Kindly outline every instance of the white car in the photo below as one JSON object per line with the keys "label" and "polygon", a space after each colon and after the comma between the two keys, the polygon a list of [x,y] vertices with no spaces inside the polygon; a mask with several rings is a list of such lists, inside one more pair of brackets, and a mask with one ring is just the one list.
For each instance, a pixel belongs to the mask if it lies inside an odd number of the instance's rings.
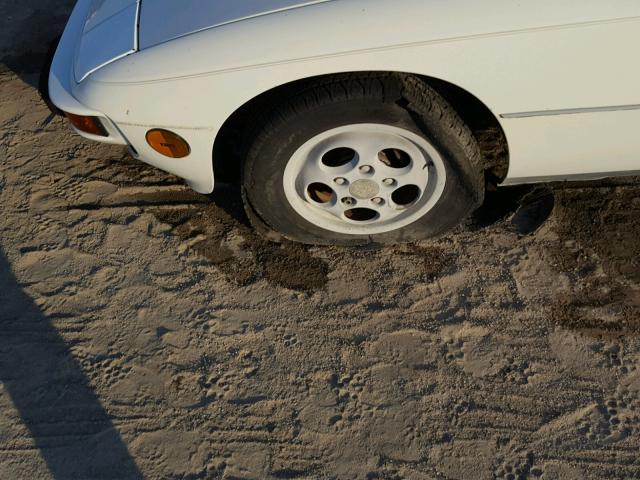
{"label": "white car", "polygon": [[216,181],[241,181],[247,210],[257,224],[292,240],[313,244],[397,243],[435,236],[459,223],[482,202],[487,185],[531,183],[539,181],[597,178],[640,172],[640,2],[636,0],[306,0],[78,0],[50,69],[49,94],[54,104],[67,115],[77,132],[88,139],[129,146],[134,157],[181,177],[197,192],[212,193]]}

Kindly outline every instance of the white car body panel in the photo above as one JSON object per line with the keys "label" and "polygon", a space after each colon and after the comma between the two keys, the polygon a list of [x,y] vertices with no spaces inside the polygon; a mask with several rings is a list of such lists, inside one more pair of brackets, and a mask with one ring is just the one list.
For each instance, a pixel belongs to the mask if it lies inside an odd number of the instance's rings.
{"label": "white car body panel", "polygon": [[152,0],[143,3],[140,20],[140,48],[144,49],[199,31],[260,16],[283,12],[292,9],[333,0],[244,0],[222,1],[200,0]]}
{"label": "white car body panel", "polygon": [[[359,71],[394,71],[414,73],[445,80],[466,90],[483,102],[499,119],[508,141],[511,160],[507,183],[628,173],[640,170],[640,136],[635,132],[640,124],[640,68],[634,54],[640,42],[640,3],[635,0],[619,0],[615,2],[560,0],[488,0],[480,3],[475,0],[335,0],[302,6],[297,2],[284,2],[299,7],[265,15],[259,15],[206,29],[194,18],[193,29],[181,27],[180,32],[197,31],[126,56],[95,71],[82,82],[66,86],[68,93],[82,106],[107,117],[138,152],[141,159],[186,179],[197,191],[206,192],[213,190],[212,151],[216,135],[224,123],[239,107],[264,92],[292,81],[324,74]],[[147,130],[158,127],[171,129],[189,141],[193,154],[182,160],[167,159],[150,149],[143,138]],[[184,4],[199,4],[197,0],[170,3],[159,0],[163,7],[181,9]],[[276,8],[272,2],[246,1],[242,5],[265,5],[264,13]],[[142,0],[142,9],[153,8],[154,0]],[[148,24],[141,29],[161,28]]]}
{"label": "white car body panel", "polygon": [[81,38],[78,44],[74,70],[76,82],[80,82],[93,72],[112,62],[117,60],[138,50],[137,27],[140,0],[93,0],[86,20]]}

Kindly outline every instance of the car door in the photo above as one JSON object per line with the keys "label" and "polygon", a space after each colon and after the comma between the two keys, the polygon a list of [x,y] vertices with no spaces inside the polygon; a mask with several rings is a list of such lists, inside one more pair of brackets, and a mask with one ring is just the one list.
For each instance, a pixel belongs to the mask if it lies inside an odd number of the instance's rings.
{"label": "car door", "polygon": [[[640,136],[637,129],[640,124],[640,67],[635,59],[637,47],[640,43],[640,4],[627,2],[592,3],[558,2],[557,6],[562,12],[548,13],[549,19],[559,13],[575,20],[562,25],[546,26],[543,21],[538,29],[518,32],[510,41],[521,58],[504,53],[504,58],[510,58],[510,82],[503,85],[503,95],[511,98],[500,111],[501,120],[509,141],[511,153],[511,164],[507,183],[522,183],[547,179],[556,180],[602,177],[640,172]],[[598,14],[588,21],[581,17],[590,8]]]}

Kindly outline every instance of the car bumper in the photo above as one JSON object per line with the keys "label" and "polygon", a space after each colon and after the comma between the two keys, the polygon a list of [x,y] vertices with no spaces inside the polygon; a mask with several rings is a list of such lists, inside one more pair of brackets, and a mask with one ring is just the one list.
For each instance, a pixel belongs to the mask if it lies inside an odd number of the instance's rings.
{"label": "car bumper", "polygon": [[[74,72],[74,66],[77,47],[81,39],[84,26],[92,0],[79,0],[73,11],[50,64],[48,74],[48,89],[42,95],[50,98],[52,110],[61,113],[65,112],[81,116],[98,117],[109,136],[96,136],[77,129],[70,125],[79,135],[90,140],[106,143],[128,146],[132,155],[139,160],[182,178],[196,191],[202,193],[212,193],[214,186],[212,159],[213,143],[216,133],[216,129],[191,128],[174,125],[151,125],[148,119],[140,122],[135,118],[126,117],[129,113],[128,92],[126,88],[122,89],[92,81],[91,75],[77,84]],[[175,159],[164,156],[153,150],[146,141],[146,135],[149,129],[162,128],[170,130],[187,140],[191,148],[191,155],[182,159]]]}
{"label": "car bumper", "polygon": [[73,69],[76,49],[83,31],[84,26],[91,4],[91,0],[79,0],[74,9],[48,68],[48,84],[46,90],[42,92],[44,99],[50,101],[50,106],[56,114],[66,112],[83,116],[91,116],[99,118],[108,134],[106,137],[89,134],[72,127],[78,134],[88,139],[105,143],[128,145],[127,141],[117,127],[107,116],[84,105],[76,99],[73,93],[76,86]]}

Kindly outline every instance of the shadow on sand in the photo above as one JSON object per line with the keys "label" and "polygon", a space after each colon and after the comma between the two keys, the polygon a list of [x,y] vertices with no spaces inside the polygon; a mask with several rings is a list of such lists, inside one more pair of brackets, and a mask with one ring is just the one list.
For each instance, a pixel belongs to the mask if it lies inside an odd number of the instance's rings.
{"label": "shadow on sand", "polygon": [[[70,479],[111,478],[120,480],[142,478],[140,473],[110,417],[103,407],[79,364],[73,357],[68,346],[51,323],[18,284],[7,259],[0,248],[0,381],[27,428],[54,478],[62,480]],[[16,471],[16,478],[22,478]]]}

